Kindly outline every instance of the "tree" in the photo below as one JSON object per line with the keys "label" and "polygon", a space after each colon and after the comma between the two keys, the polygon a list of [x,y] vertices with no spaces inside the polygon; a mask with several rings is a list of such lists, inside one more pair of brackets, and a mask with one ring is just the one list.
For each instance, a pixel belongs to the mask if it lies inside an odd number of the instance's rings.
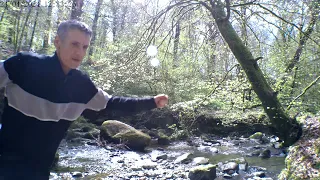
{"label": "tree", "polygon": [[47,20],[46,18],[47,30],[45,31],[43,43],[43,47],[44,51],[47,51],[48,50],[51,37],[52,27],[52,19],[51,21],[52,13],[52,6],[54,3],[55,5],[55,0],[51,0],[50,4],[51,4],[49,7],[48,5]]}
{"label": "tree", "polygon": [[212,3],[209,5],[205,3],[200,3],[203,5],[210,11],[212,16],[215,20],[218,26],[220,32],[223,37],[227,43],[229,47],[240,64],[247,76],[251,84],[253,89],[258,96],[262,103],[262,105],[271,122],[279,132],[279,136],[284,139],[285,145],[290,145],[297,141],[300,136],[301,136],[302,130],[296,119],[291,118],[287,115],[277,97],[276,93],[270,86],[267,82],[257,62],[261,58],[254,58],[250,51],[240,38],[234,29],[229,20],[230,16],[230,4],[229,0],[226,0],[227,15],[224,11],[224,4],[219,0]]}
{"label": "tree", "polygon": [[83,4],[83,0],[73,0],[72,3],[72,7],[71,14],[70,18],[72,19],[81,20],[81,16],[83,12],[82,9],[84,2]]}
{"label": "tree", "polygon": [[97,4],[96,5],[95,13],[92,27],[92,34],[91,43],[90,43],[91,45],[89,51],[89,59],[91,62],[92,58],[92,57],[94,49],[97,33],[97,25],[100,12],[100,9],[103,2],[103,0],[98,0]]}

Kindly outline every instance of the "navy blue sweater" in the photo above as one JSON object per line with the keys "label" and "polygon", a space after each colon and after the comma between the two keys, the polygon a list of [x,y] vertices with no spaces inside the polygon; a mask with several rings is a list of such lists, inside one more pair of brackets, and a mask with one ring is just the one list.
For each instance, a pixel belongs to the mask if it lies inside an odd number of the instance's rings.
{"label": "navy blue sweater", "polygon": [[95,86],[87,75],[76,69],[71,70],[67,75],[63,72],[61,65],[56,53],[52,56],[48,56],[31,53],[19,53],[0,63],[0,87],[5,87],[5,105],[2,118],[2,127],[0,131],[0,167],[18,164],[23,164],[38,171],[49,173],[55,154],[59,145],[71,123],[78,118],[85,109],[89,109],[97,111],[105,109],[112,110],[116,109],[134,112],[156,108],[154,98],[131,98],[111,96],[101,89]]}

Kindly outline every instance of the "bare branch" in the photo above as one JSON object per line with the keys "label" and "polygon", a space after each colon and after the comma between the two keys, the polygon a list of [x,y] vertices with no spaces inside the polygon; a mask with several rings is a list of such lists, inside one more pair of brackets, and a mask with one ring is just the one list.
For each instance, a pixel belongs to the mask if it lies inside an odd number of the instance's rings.
{"label": "bare branch", "polygon": [[213,14],[213,9],[206,3],[202,1],[198,1],[200,2],[198,3],[202,5]]}
{"label": "bare branch", "polygon": [[241,4],[238,4],[230,5],[230,7],[238,7],[243,6],[252,5],[257,1],[255,0],[253,1]]}
{"label": "bare branch", "polygon": [[[295,24],[288,21],[278,15],[271,10],[262,5],[258,3],[254,3],[254,5],[257,5],[271,14],[281,20],[288,24],[292,25],[294,27],[298,30],[303,34],[305,35],[305,31],[304,33],[301,28],[300,28]],[[310,38],[313,42],[314,42],[319,46],[318,42]]]}
{"label": "bare branch", "polygon": [[318,77],[305,88],[302,93],[301,93],[291,101],[289,106],[288,106],[286,110],[288,110],[286,111],[290,110],[294,102],[306,93],[308,89],[309,89],[316,84],[319,79],[320,79],[320,74]]}

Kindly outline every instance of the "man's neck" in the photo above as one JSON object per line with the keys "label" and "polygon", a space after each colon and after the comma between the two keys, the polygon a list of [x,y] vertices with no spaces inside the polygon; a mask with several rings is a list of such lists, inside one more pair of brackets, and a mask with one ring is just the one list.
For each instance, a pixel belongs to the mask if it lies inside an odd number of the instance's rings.
{"label": "man's neck", "polygon": [[61,59],[60,55],[58,51],[56,51],[57,55],[59,61],[63,71],[65,75],[67,75],[71,69],[69,67],[65,66],[61,60]]}

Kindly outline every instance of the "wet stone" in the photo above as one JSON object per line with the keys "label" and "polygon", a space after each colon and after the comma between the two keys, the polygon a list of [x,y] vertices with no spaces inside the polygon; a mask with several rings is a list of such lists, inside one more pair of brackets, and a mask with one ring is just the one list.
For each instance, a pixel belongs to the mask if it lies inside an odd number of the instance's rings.
{"label": "wet stone", "polygon": [[252,175],[258,177],[262,178],[266,176],[264,172],[258,171],[260,172],[253,172]]}

